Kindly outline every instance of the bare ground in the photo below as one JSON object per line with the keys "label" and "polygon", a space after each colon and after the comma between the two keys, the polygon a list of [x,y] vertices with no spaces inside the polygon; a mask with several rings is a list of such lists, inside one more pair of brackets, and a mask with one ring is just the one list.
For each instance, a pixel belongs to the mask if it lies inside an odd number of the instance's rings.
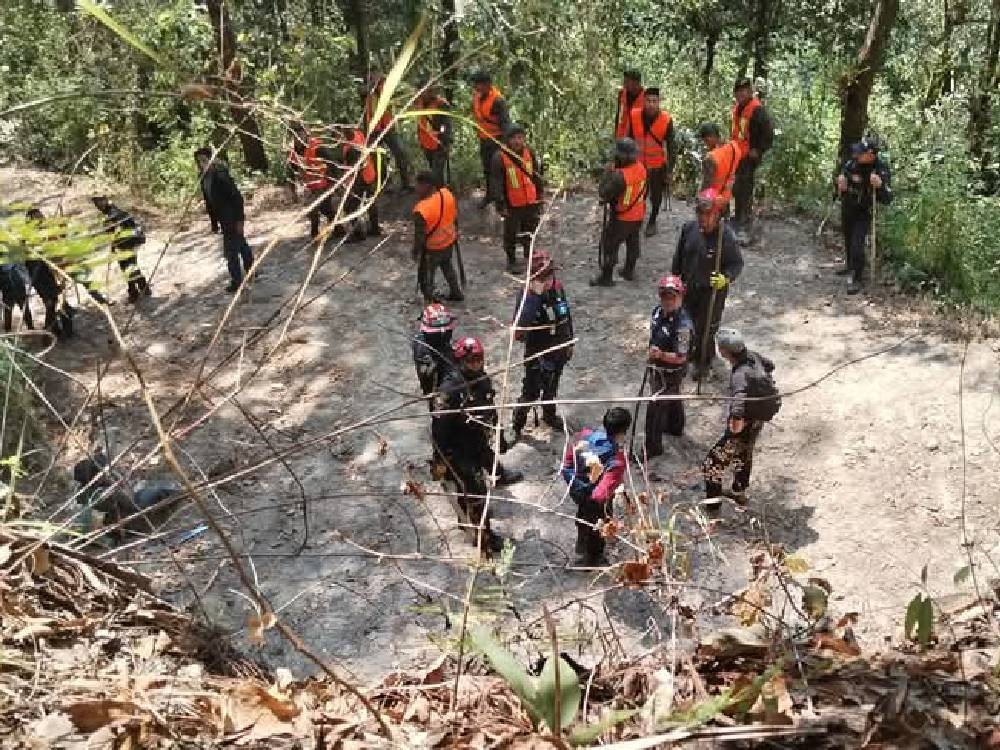
{"label": "bare ground", "polygon": [[[431,655],[457,635],[473,554],[441,489],[426,475],[426,408],[417,403],[391,414],[399,418],[294,447],[407,401],[417,392],[407,342],[420,308],[408,255],[409,223],[400,205],[390,209],[385,244],[348,245],[324,256],[280,345],[256,374],[255,368],[278,341],[290,307],[271,318],[304,280],[312,256],[303,239],[306,222],[262,199],[247,226],[255,251],[279,237],[249,295],[238,303],[214,350],[207,347],[230,299],[218,241],[199,212],[185,218],[149,215],[150,240],[141,252],[141,266],[150,270],[170,238],[153,282],[155,296],[136,310],[121,304],[112,309],[160,411],[185,394],[203,360],[210,371],[232,351],[235,355],[168,423],[181,433],[177,448],[192,475],[219,478],[287,449],[292,455],[213,489],[213,508],[281,617],[321,654],[364,680]],[[701,611],[696,628],[718,623],[713,604],[746,585],[748,551],[767,539],[802,557],[833,586],[835,609],[861,613],[857,635],[870,646],[898,633],[907,602],[919,588],[923,565],[934,594],[953,592],[952,575],[967,562],[961,543],[963,518],[978,551],[998,545],[1000,405],[996,407],[998,343],[989,339],[970,343],[960,384],[964,345],[941,333],[941,322],[887,296],[848,298],[833,271],[838,262],[805,221],[770,218],[730,297],[725,318],[778,363],[777,379],[784,392],[812,383],[842,363],[899,344],[890,351],[847,367],[786,402],[759,442],[748,513],[728,512],[709,538],[688,521],[681,525],[694,568],[681,602]],[[564,438],[541,427],[504,457],[529,479],[499,494],[519,502],[495,501],[496,528],[515,543],[514,562],[501,590],[491,572],[481,576],[472,618],[538,635],[541,603],[557,609],[561,633],[590,664],[608,649],[645,650],[669,640],[672,623],[657,592],[622,589],[610,578],[569,570],[575,533],[556,473]],[[638,281],[607,290],[589,289],[599,217],[592,197],[556,201],[538,239],[561,262],[580,340],[561,389],[565,399],[633,396],[638,387],[654,280],[667,269],[686,206],[678,204],[645,249]],[[38,375],[60,419],[72,423],[103,362],[103,410],[88,405],[47,486],[53,500],[71,463],[105,423],[116,451],[140,441],[124,462],[136,461],[154,445],[137,381],[110,342],[105,320],[86,302],[77,340],[59,345],[45,360],[78,381],[41,369]],[[194,586],[211,616],[241,643],[249,608],[216,540],[208,534],[174,549],[183,576],[159,541],[116,553],[157,576],[165,593],[187,602]],[[466,205],[463,249],[471,283],[459,330],[483,337],[493,369],[503,365],[516,280],[503,275],[498,231]],[[722,403],[691,402],[687,433],[653,466],[666,493],[663,516],[678,502],[698,499],[698,464],[722,427]],[[62,194],[55,176],[22,169],[2,169],[0,187],[7,201],[40,199],[49,214]],[[307,668],[272,631],[261,653],[269,661]],[[570,405],[564,410],[574,427],[598,421],[603,405]],[[66,210],[83,209],[88,183],[80,180],[66,195]],[[184,508],[167,527],[186,530],[200,522],[195,509]],[[302,553],[301,494],[308,499],[311,534]],[[153,458],[135,478],[167,476],[163,459]],[[424,498],[401,492],[407,477],[422,483]],[[46,419],[53,436],[65,432],[54,413]],[[611,556],[628,560],[630,550],[619,544]],[[959,390],[964,391],[964,461]],[[718,394],[726,385],[720,376],[707,389]],[[238,406],[226,396],[239,383]],[[516,397],[520,372],[509,383]]]}

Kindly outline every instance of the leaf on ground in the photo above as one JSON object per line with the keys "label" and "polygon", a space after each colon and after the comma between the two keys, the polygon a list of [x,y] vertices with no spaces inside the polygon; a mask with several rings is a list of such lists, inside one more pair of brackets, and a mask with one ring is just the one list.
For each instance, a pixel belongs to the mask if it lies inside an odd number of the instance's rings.
{"label": "leaf on ground", "polygon": [[655,540],[647,547],[647,553],[648,559],[651,564],[658,565],[663,561],[664,553],[664,548],[662,542],[659,540]]}
{"label": "leaf on ground", "polygon": [[771,596],[764,586],[758,584],[750,587],[737,597],[732,608],[732,614],[737,617],[743,626],[750,626],[756,624],[760,619],[762,614],[771,603]]}
{"label": "leaf on ground", "polygon": [[48,549],[38,545],[32,552],[32,574],[38,576],[43,576],[47,571],[51,569],[51,559]]}
{"label": "leaf on ground", "polygon": [[650,568],[649,564],[643,561],[626,561],[622,567],[622,579],[628,586],[637,586],[647,581],[650,576]]}
{"label": "leaf on ground", "polygon": [[425,500],[425,493],[422,484],[415,480],[410,479],[405,481],[403,489],[403,494],[412,495],[421,501]]}
{"label": "leaf on ground", "polygon": [[854,657],[860,656],[861,650],[857,644],[835,636],[828,633],[817,633],[813,641],[813,646],[818,650],[828,650],[842,655]]}
{"label": "leaf on ground", "polygon": [[29,733],[30,737],[48,743],[59,739],[75,731],[73,724],[65,713],[55,712],[44,716],[32,725]]}
{"label": "leaf on ground", "polygon": [[794,555],[785,558],[783,564],[786,570],[791,574],[802,574],[808,572],[810,569],[808,562],[800,556]]}
{"label": "leaf on ground", "polygon": [[[536,689],[534,681],[520,663],[483,628],[476,628],[470,635],[471,645],[486,656],[494,670],[503,678],[529,711],[533,711],[532,705],[534,701]],[[536,716],[536,720],[542,717]]]}
{"label": "leaf on ground", "polygon": [[619,530],[619,524],[613,519],[609,519],[602,523],[599,528],[599,532],[602,537],[609,540],[617,538]]}
{"label": "leaf on ground", "polygon": [[67,706],[64,710],[68,713],[73,724],[78,731],[86,733],[92,733],[111,723],[137,715],[141,711],[135,703],[110,700],[96,700],[94,701],[83,701]]}
{"label": "leaf on ground", "polygon": [[266,689],[261,686],[255,686],[258,698],[262,705],[266,706],[276,718],[284,722],[290,722],[301,713],[301,708],[295,704],[289,695],[283,692],[276,686],[272,686]]}
{"label": "leaf on ground", "polygon": [[536,710],[540,712],[545,723],[550,729],[555,730],[556,704],[556,667],[558,663],[559,689],[559,728],[564,729],[570,726],[575,719],[579,708],[582,695],[577,674],[562,657],[558,659],[548,658],[536,684],[535,699]]}
{"label": "leaf on ground", "polygon": [[604,733],[621,723],[630,719],[638,713],[639,709],[613,710],[598,722],[577,729],[569,736],[569,743],[574,746],[591,745]]}
{"label": "leaf on ground", "polygon": [[262,645],[264,641],[264,632],[273,627],[277,621],[276,617],[272,611],[266,611],[261,615],[254,614],[248,617],[247,622],[248,638],[253,645]]}
{"label": "leaf on ground", "polygon": [[808,586],[803,589],[802,600],[802,604],[807,614],[815,620],[818,620],[826,614],[828,603],[828,592],[817,586]]}

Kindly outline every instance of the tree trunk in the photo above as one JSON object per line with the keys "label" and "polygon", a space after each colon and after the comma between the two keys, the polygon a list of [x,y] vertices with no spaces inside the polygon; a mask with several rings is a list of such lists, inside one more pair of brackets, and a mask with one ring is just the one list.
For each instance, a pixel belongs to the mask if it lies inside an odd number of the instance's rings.
{"label": "tree trunk", "polygon": [[770,20],[771,10],[771,0],[757,0],[753,4],[755,11],[755,17],[751,19],[753,31],[753,79],[767,79],[767,58],[769,47]]}
{"label": "tree trunk", "polygon": [[444,24],[444,42],[441,52],[441,64],[442,74],[444,78],[443,85],[445,96],[449,101],[454,101],[455,85],[458,73],[456,66],[459,55],[459,22],[455,0],[442,0],[442,8],[446,16]]}
{"label": "tree trunk", "polygon": [[356,54],[354,60],[355,74],[365,80],[369,72],[370,60],[368,9],[366,0],[348,0],[342,5],[345,19],[354,32],[356,43]]}
{"label": "tree trunk", "polygon": [[[133,114],[133,124],[136,140],[141,150],[148,151],[157,147],[163,132],[148,119],[144,106],[137,106]],[[141,91],[147,91],[150,87],[150,78],[151,68],[144,57],[138,61],[136,73],[136,88]]]}
{"label": "tree trunk", "polygon": [[705,83],[708,83],[714,68],[716,49],[720,34],[719,30],[714,29],[706,34],[705,47],[705,62],[702,71],[702,78]]}
{"label": "tree trunk", "polygon": [[993,96],[998,84],[998,58],[1000,58],[1000,0],[992,0],[990,16],[987,32],[985,61],[979,71],[977,78],[976,90],[970,99],[970,122],[969,141],[970,153],[981,161],[984,167],[988,162],[988,152],[986,148],[987,134],[991,125]]}
{"label": "tree trunk", "polygon": [[219,77],[225,90],[229,105],[230,114],[237,127],[237,134],[243,150],[245,163],[250,170],[267,171],[268,162],[257,121],[251,109],[244,102],[253,100],[253,83],[248,79],[244,79],[241,66],[237,58],[236,37],[224,0],[206,0],[206,4],[217,43],[219,70]]}
{"label": "tree trunk", "polygon": [[839,152],[841,163],[849,156],[850,145],[862,139],[868,122],[868,103],[876,75],[881,68],[884,52],[899,10],[899,0],[875,0],[870,24],[852,71],[844,75],[840,82],[841,112]]}

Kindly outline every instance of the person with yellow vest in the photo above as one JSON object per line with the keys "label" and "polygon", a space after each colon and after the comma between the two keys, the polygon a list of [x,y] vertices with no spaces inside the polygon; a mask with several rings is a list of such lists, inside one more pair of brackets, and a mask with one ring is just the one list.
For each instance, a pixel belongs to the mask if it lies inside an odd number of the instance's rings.
{"label": "person with yellow vest", "polygon": [[357,127],[348,127],[342,132],[341,163],[346,170],[357,170],[344,205],[345,214],[350,215],[365,206],[369,225],[366,233],[362,220],[358,218],[354,219],[354,229],[350,237],[351,241],[359,241],[369,237],[377,237],[382,235],[378,217],[377,195],[381,181],[373,153],[366,148],[366,140],[363,132]]}
{"label": "person with yellow vest", "polygon": [[644,90],[641,83],[641,73],[636,70],[625,70],[623,74],[623,83],[619,90],[617,98],[614,137],[618,139],[629,136],[630,118],[632,110],[637,108],[641,109],[644,104]]}
{"label": "person with yellow vest", "polygon": [[[491,75],[484,71],[479,71],[470,76],[473,87],[472,100],[472,112],[477,128],[481,163],[485,179],[488,185],[494,156],[500,149],[500,140],[511,124],[507,104],[499,90],[493,85]],[[488,193],[482,200],[480,208],[485,208],[490,201]]]}
{"label": "person with yellow vest", "polygon": [[535,152],[526,144],[525,130],[521,125],[513,124],[505,132],[505,148],[494,154],[491,167],[488,196],[495,203],[498,213],[503,219],[503,246],[506,254],[508,271],[520,274],[523,270],[516,259],[516,244],[521,243],[524,260],[529,257],[531,243],[540,221],[543,196],[543,164]]}
{"label": "person with yellow vest", "polygon": [[[444,185],[448,176],[446,170],[452,139],[452,121],[448,114],[419,115],[417,122],[418,141],[438,186]],[[433,84],[428,84],[416,100],[417,110],[446,112],[450,110],[450,104]]]}
{"label": "person with yellow vest", "polygon": [[289,153],[287,164],[288,174],[294,193],[296,182],[303,186],[305,203],[312,206],[308,214],[310,225],[310,237],[315,238],[318,234],[321,213],[330,222],[334,221],[336,213],[330,191],[334,183],[332,176],[332,167],[338,163],[335,151],[323,144],[319,138],[312,136],[304,124],[296,122],[293,126],[293,143]]}
{"label": "person with yellow vest", "polygon": [[417,202],[414,209],[414,238],[411,256],[418,264],[418,280],[425,304],[429,304],[435,299],[434,286],[436,271],[440,268],[449,287],[448,301],[463,301],[464,297],[458,277],[452,263],[452,257],[458,237],[457,228],[457,202],[451,191],[446,187],[436,186],[432,173],[425,171],[418,173],[416,180]]}
{"label": "person with yellow vest", "polygon": [[741,158],[741,152],[737,143],[731,142],[722,142],[721,131],[716,123],[706,122],[700,125],[698,133],[707,151],[702,162],[702,178],[699,191],[713,190],[715,209],[720,215],[728,217],[730,204],[735,177]]}
{"label": "person with yellow vest", "polygon": [[644,93],[642,108],[636,108],[631,111],[629,127],[629,135],[637,144],[640,154],[640,160],[647,170],[648,193],[651,203],[645,236],[650,237],[657,233],[656,221],[662,204],[667,181],[671,179],[676,156],[676,142],[671,115],[660,108],[660,93],[658,88],[647,88]]}
{"label": "person with yellow vest", "polygon": [[734,87],[734,104],[731,114],[731,139],[740,149],[741,159],[736,172],[733,190],[735,202],[735,219],[737,235],[741,244],[749,242],[753,218],[753,201],[755,173],[764,153],[771,148],[773,141],[773,125],[768,113],[759,98],[755,96],[750,79],[745,78],[737,81]]}
{"label": "person with yellow vest", "polygon": [[602,227],[600,250],[600,274],[589,282],[591,286],[614,286],[613,271],[617,262],[620,246],[624,242],[626,246],[626,256],[621,276],[627,280],[633,280],[635,267],[641,252],[641,231],[646,209],[646,170],[641,162],[638,147],[630,137],[617,140],[615,147],[615,164],[608,167],[599,183],[598,192],[601,203],[605,205],[610,214]]}
{"label": "person with yellow vest", "polygon": [[364,108],[363,127],[370,135],[370,141],[386,148],[390,152],[399,172],[401,192],[411,191],[409,164],[403,145],[393,121],[392,107],[387,107],[376,122],[372,121],[384,87],[385,77],[380,73],[373,73],[368,76],[368,85],[364,95]]}

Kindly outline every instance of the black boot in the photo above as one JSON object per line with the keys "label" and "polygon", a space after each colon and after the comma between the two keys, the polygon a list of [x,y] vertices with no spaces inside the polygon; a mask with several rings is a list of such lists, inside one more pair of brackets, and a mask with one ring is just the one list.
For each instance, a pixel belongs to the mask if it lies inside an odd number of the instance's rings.
{"label": "black boot", "polygon": [[509,470],[504,467],[502,463],[499,463],[497,469],[498,475],[496,485],[498,487],[507,486],[522,481],[524,477],[522,472],[514,470]]}
{"label": "black boot", "polygon": [[629,266],[627,265],[622,268],[620,272],[620,276],[624,279],[628,281],[634,280],[634,266]]}
{"label": "black boot", "polygon": [[847,291],[847,295],[856,295],[862,290],[862,283],[860,274],[855,272],[848,284]]}
{"label": "black boot", "polygon": [[589,285],[591,286],[610,287],[614,286],[614,281],[610,269],[606,271],[602,270],[598,276],[590,280]]}
{"label": "black boot", "polygon": [[563,418],[559,416],[554,408],[543,408],[543,420],[545,424],[558,431],[564,431],[566,426]]}

